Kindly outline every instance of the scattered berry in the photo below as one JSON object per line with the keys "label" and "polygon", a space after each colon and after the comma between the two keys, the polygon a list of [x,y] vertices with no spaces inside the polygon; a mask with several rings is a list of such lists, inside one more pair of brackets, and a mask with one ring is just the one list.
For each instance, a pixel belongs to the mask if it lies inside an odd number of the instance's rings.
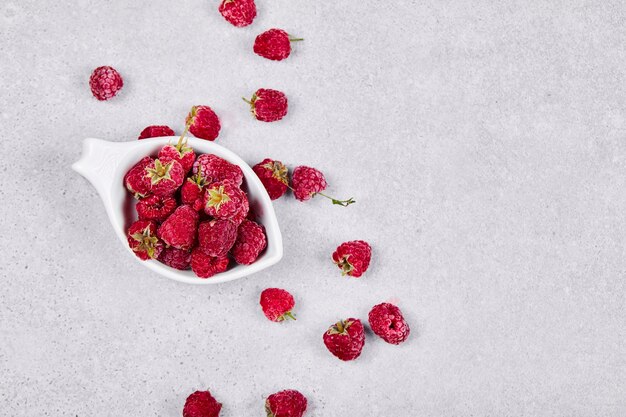
{"label": "scattered berry", "polygon": [[288,188],[288,168],[280,162],[267,158],[257,164],[252,168],[259,178],[267,191],[271,199],[275,200],[284,195]]}
{"label": "scattered berry", "polygon": [[177,203],[175,199],[170,197],[163,197],[155,195],[152,195],[139,200],[136,205],[136,209],[140,220],[153,220],[158,222],[162,222],[177,208]]}
{"label": "scattered berry", "polygon": [[218,417],[222,406],[210,393],[209,391],[196,391],[187,398],[183,410],[183,417]]}
{"label": "scattered berry", "polygon": [[149,194],[151,189],[151,184],[150,179],[147,175],[146,168],[154,163],[154,160],[150,157],[144,157],[127,172],[124,178],[124,183],[127,189],[137,198],[143,197]]}
{"label": "scattered berry", "polygon": [[252,115],[258,120],[266,122],[271,122],[280,120],[287,114],[288,106],[288,100],[284,93],[277,90],[267,89],[260,89],[255,92],[250,100],[243,98],[250,106]]}
{"label": "scattered berry", "polygon": [[405,320],[399,308],[393,304],[387,303],[382,303],[373,307],[368,316],[370,326],[373,332],[388,343],[397,345],[405,341],[408,337],[410,333],[410,329],[408,324]]}
{"label": "scattered berry", "polygon": [[179,249],[188,250],[192,248],[195,242],[196,232],[199,216],[197,212],[187,205],[181,205],[164,221],[158,229],[158,236],[168,245]]}
{"label": "scattered berry", "polygon": [[245,219],[241,224],[238,229],[237,239],[231,251],[232,256],[237,263],[247,265],[252,264],[258,257],[261,252],[265,249],[267,242],[263,227],[253,221]]}
{"label": "scattered berry", "polygon": [[254,0],[223,0],[219,7],[219,12],[228,22],[237,27],[244,27],[250,25],[256,16],[256,6]]}
{"label": "scattered berry", "polygon": [[225,257],[234,244],[237,237],[237,231],[238,227],[231,220],[218,219],[214,219],[216,220],[201,222],[198,228],[198,246],[206,255],[214,257]]}
{"label": "scattered berry", "polygon": [[184,170],[181,164],[174,160],[167,162],[163,162],[157,159],[145,168],[150,182],[150,189],[152,193],[161,196],[168,196],[173,194],[183,183],[185,174]]}
{"label": "scattered berry", "polygon": [[186,125],[188,126],[188,130],[195,136],[202,139],[213,141],[218,137],[221,127],[219,118],[209,106],[193,106],[186,119]]}
{"label": "scattered berry", "polygon": [[265,408],[268,417],[302,417],[307,409],[307,401],[306,397],[296,390],[284,390],[271,395],[266,399]]}
{"label": "scattered berry", "polygon": [[133,223],[129,228],[127,234],[127,239],[130,247],[134,252],[136,256],[143,260],[154,259],[158,257],[163,249],[163,243],[157,236],[157,226],[155,222],[148,220],[140,220]]}
{"label": "scattered berry", "polygon": [[300,38],[290,38],[288,33],[280,29],[271,29],[258,35],[255,40],[253,49],[256,54],[268,59],[279,61],[289,57],[291,50],[291,42],[304,40]]}
{"label": "scattered berry", "polygon": [[285,290],[277,288],[268,288],[261,293],[260,300],[260,304],[265,315],[270,321],[279,322],[289,319],[295,319],[291,312],[295,304],[293,296]]}
{"label": "scattered berry", "polygon": [[191,268],[196,275],[201,278],[208,278],[213,276],[218,273],[225,271],[227,268],[229,263],[229,259],[227,256],[219,257],[213,257],[206,255],[198,246],[192,251],[191,258]]}
{"label": "scattered berry", "polygon": [[95,69],[90,76],[89,84],[94,97],[101,101],[110,99],[110,98],[114,97],[123,86],[123,80],[119,73],[113,68],[109,66],[102,66]]}
{"label": "scattered berry", "polygon": [[343,206],[347,206],[355,202],[352,198],[345,200],[338,200],[322,193],[322,191],[326,189],[327,184],[323,174],[317,169],[305,166],[299,166],[294,169],[292,176],[292,183],[294,195],[299,201],[306,201],[318,194],[331,200],[335,204]]}
{"label": "scattered berry", "polygon": [[348,361],[356,359],[361,353],[365,340],[364,328],[360,320],[352,318],[340,321],[333,325],[324,333],[323,338],[324,343],[328,350],[335,356],[341,360]]}
{"label": "scattered berry", "polygon": [[201,173],[206,182],[216,182],[228,180],[235,184],[237,187],[241,186],[243,179],[243,173],[240,167],[225,160],[213,154],[204,154],[199,156],[193,165],[193,169],[192,171],[194,174]]}
{"label": "scattered berry", "polygon": [[173,247],[166,247],[161,253],[158,260],[167,265],[173,268],[180,270],[185,270],[189,268],[191,259],[191,253],[187,250],[178,249]]}
{"label": "scattered berry", "polygon": [[204,209],[205,213],[216,218],[227,219],[231,219],[238,225],[247,215],[249,208],[248,200],[244,192],[231,182],[227,180],[220,182],[214,182],[206,187],[204,193]]}
{"label": "scattered berry", "polygon": [[371,260],[371,247],[367,242],[360,240],[346,242],[337,247],[336,251],[331,255],[334,262],[342,271],[342,275],[346,275],[357,278],[361,276],[368,268]]}
{"label": "scattered berry", "polygon": [[170,127],[163,125],[153,125],[145,128],[140,134],[138,138],[140,140],[149,138],[162,137],[174,136],[174,131]]}
{"label": "scattered berry", "polygon": [[199,173],[186,179],[181,188],[181,201],[183,204],[187,204],[193,207],[197,211],[203,210],[203,191],[206,184],[202,175]]}

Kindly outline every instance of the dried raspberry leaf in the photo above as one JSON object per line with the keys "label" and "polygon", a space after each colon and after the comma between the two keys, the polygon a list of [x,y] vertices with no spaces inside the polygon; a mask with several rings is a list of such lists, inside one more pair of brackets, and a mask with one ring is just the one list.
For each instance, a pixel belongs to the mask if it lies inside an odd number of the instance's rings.
{"label": "dried raspberry leaf", "polygon": [[209,198],[206,204],[210,207],[214,207],[217,212],[223,203],[224,204],[230,201],[230,197],[228,195],[224,190],[224,186],[223,185],[216,189],[208,189],[209,194]]}

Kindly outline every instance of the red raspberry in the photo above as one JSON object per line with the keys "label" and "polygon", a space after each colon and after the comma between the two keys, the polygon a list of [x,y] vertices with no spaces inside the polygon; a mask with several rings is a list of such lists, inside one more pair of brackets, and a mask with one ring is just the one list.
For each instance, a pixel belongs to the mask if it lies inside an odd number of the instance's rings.
{"label": "red raspberry", "polygon": [[203,210],[203,192],[205,185],[205,181],[200,173],[186,179],[181,188],[181,201],[183,204],[187,204],[193,207],[197,211]]}
{"label": "red raspberry", "polygon": [[183,137],[181,137],[176,145],[166,145],[159,151],[158,158],[164,164],[173,160],[179,162],[183,169],[185,174],[189,172],[193,165],[196,157],[194,150],[189,146],[187,145],[187,141],[183,142]]}
{"label": "red raspberry", "polygon": [[201,222],[198,228],[198,246],[206,255],[214,257],[221,257],[226,256],[228,252],[234,244],[237,237],[237,231],[238,227],[231,220],[215,219],[216,220]]}
{"label": "red raspberry", "polygon": [[340,360],[347,361],[356,359],[361,353],[365,340],[364,328],[360,320],[352,318],[340,321],[333,325],[324,333],[323,338],[324,343],[329,351]]}
{"label": "red raspberry", "polygon": [[163,243],[157,236],[157,226],[155,222],[147,220],[140,220],[133,223],[129,228],[127,232],[127,239],[130,247],[134,252],[136,256],[143,260],[154,259],[158,257],[163,249]]}
{"label": "red raspberry", "polygon": [[288,100],[284,93],[277,90],[267,89],[260,89],[255,92],[250,100],[243,98],[250,106],[251,114],[258,120],[266,122],[271,122],[280,120],[287,114],[288,106]]}
{"label": "red raspberry", "polygon": [[342,243],[332,255],[333,262],[342,270],[342,275],[348,275],[352,277],[358,278],[368,269],[371,258],[371,246],[365,241],[358,240]]}
{"label": "red raspberry", "polygon": [[192,251],[191,260],[191,268],[196,275],[201,278],[209,278],[220,272],[224,272],[228,267],[229,263],[229,259],[227,256],[219,257],[213,257],[206,255],[198,246]]}
{"label": "red raspberry", "polygon": [[302,417],[307,409],[307,401],[306,397],[296,390],[284,390],[279,392],[278,392],[271,395],[266,399],[265,408],[268,417]]}
{"label": "red raspberry", "polygon": [[101,101],[110,99],[110,98],[114,97],[123,86],[123,80],[119,73],[113,68],[109,66],[102,66],[95,69],[90,76],[89,84],[94,97]]}
{"label": "red raspberry", "polygon": [[204,154],[199,156],[193,165],[193,173],[196,174],[200,172],[207,182],[215,182],[229,180],[237,186],[241,186],[243,179],[243,173],[240,167],[225,160],[213,154]]}
{"label": "red raspberry", "polygon": [[187,250],[178,249],[173,247],[169,247],[164,249],[158,259],[161,262],[173,268],[180,270],[185,270],[189,268],[191,259],[191,253]]}
{"label": "red raspberry", "polygon": [[170,197],[162,197],[155,195],[151,195],[138,201],[136,205],[136,209],[140,220],[153,220],[158,222],[162,222],[177,208],[177,203],[175,199]]}
{"label": "red raspberry", "polygon": [[261,252],[265,249],[267,242],[263,227],[253,221],[245,219],[241,224],[238,229],[237,239],[231,251],[232,256],[237,263],[247,265],[252,264],[258,257]]}
{"label": "red raspberry", "polygon": [[291,312],[295,304],[293,296],[288,292],[282,289],[276,288],[268,288],[261,293],[260,300],[260,304],[265,315],[270,321],[279,322],[289,319],[295,319]]}
{"label": "red raspberry", "polygon": [[145,168],[146,172],[151,184],[151,188],[150,189],[152,193],[161,196],[171,196],[182,184],[185,177],[185,173],[181,164],[174,160],[167,162],[163,162],[157,159]]}
{"label": "red raspberry", "polygon": [[400,309],[395,305],[388,303],[382,303],[373,307],[369,313],[369,323],[372,330],[375,334],[379,336],[388,343],[397,345],[405,341],[408,337],[410,333],[410,329],[408,324],[405,320]]}
{"label": "red raspberry", "polygon": [[231,219],[238,225],[246,216],[249,210],[249,206],[247,198],[244,192],[231,182],[227,180],[220,182],[214,182],[205,188],[203,201],[205,213],[216,218],[227,219]]}
{"label": "red raspberry", "polygon": [[168,245],[180,249],[187,250],[192,248],[195,242],[196,232],[199,216],[197,212],[187,205],[181,205],[164,221],[158,229],[158,236]]}
{"label": "red raspberry", "polygon": [[174,136],[174,131],[170,127],[163,125],[153,125],[145,128],[140,134],[138,138],[140,140],[148,138]]}
{"label": "red raspberry", "polygon": [[209,391],[196,391],[187,398],[183,410],[183,417],[218,417],[222,406],[210,393]]}
{"label": "red raspberry", "polygon": [[228,22],[237,27],[244,27],[251,24],[256,16],[256,6],[254,0],[223,0],[219,7],[219,12]]}
{"label": "red raspberry", "polygon": [[288,169],[283,165],[281,161],[277,161],[267,158],[257,164],[252,168],[259,178],[267,191],[271,199],[275,200],[284,195],[288,188]]}
{"label": "red raspberry", "polygon": [[150,179],[144,169],[154,163],[154,160],[150,157],[144,157],[127,172],[124,178],[124,183],[127,189],[137,198],[146,196],[150,193],[151,185]]}
{"label": "red raspberry", "polygon": [[218,137],[221,127],[219,118],[209,106],[193,106],[186,119],[186,125],[189,126],[189,131],[195,136],[202,139],[213,141]]}
{"label": "red raspberry", "polygon": [[291,42],[302,41],[302,38],[291,38],[288,33],[280,29],[274,28],[260,34],[256,37],[253,49],[256,54],[268,59],[279,61],[289,57],[291,50]]}
{"label": "red raspberry", "polygon": [[317,169],[305,166],[299,166],[294,169],[292,176],[292,181],[294,196],[301,201],[306,201],[319,194],[320,195],[331,200],[335,204],[343,206],[347,206],[355,202],[352,198],[345,200],[339,200],[322,193],[322,191],[326,189],[327,184],[323,174]]}

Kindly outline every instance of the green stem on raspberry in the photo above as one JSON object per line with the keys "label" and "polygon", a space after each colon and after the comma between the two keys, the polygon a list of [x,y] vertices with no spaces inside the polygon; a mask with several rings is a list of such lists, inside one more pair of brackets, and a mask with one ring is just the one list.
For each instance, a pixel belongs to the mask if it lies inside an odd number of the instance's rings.
{"label": "green stem on raspberry", "polygon": [[356,202],[352,197],[348,199],[344,200],[339,200],[329,196],[320,192],[316,192],[318,193],[314,193],[314,196],[318,194],[322,196],[331,200],[334,205],[339,205],[343,207],[347,207],[347,206]]}
{"label": "green stem on raspberry", "polygon": [[285,318],[290,318],[288,319],[296,320],[295,316],[293,316],[293,314],[289,311],[288,313],[287,311],[284,315]]}
{"label": "green stem on raspberry", "polygon": [[185,129],[180,137],[176,146],[177,150],[181,151],[180,150],[183,144],[183,139],[185,139],[186,135],[187,134],[191,123],[186,123]]}
{"label": "green stem on raspberry", "polygon": [[249,100],[243,97],[241,98],[247,103],[252,106],[253,105],[252,101]]}
{"label": "green stem on raspberry", "polygon": [[289,41],[292,42],[304,41],[304,38],[291,38],[290,36]]}

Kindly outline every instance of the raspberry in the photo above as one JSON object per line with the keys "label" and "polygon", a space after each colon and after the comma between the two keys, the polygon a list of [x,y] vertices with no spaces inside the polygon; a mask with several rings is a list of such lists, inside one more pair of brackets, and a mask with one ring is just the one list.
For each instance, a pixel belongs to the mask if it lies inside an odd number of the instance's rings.
{"label": "raspberry", "polygon": [[371,246],[365,241],[358,240],[342,243],[332,255],[333,262],[342,270],[342,275],[348,275],[352,277],[358,278],[368,269],[371,258]]}
{"label": "raspberry", "polygon": [[266,399],[265,408],[268,417],[302,417],[307,409],[307,401],[306,397],[296,390],[284,390],[271,395]]}
{"label": "raspberry", "polygon": [[217,182],[226,180],[230,181],[239,187],[243,181],[243,173],[240,167],[225,160],[213,154],[204,154],[199,156],[193,165],[193,169],[192,171],[194,174],[201,173],[206,182]]}
{"label": "raspberry", "polygon": [[247,265],[252,264],[258,257],[261,252],[265,249],[267,242],[264,230],[262,227],[253,221],[245,219],[241,224],[238,229],[237,239],[231,251],[232,256],[237,263]]}
{"label": "raspberry", "polygon": [[284,195],[288,188],[288,169],[280,162],[267,158],[257,164],[252,168],[259,178],[267,191],[271,199],[275,200]]}
{"label": "raspberry", "polygon": [[143,129],[138,138],[140,140],[150,138],[161,137],[174,136],[174,131],[170,127],[163,125],[153,125],[147,127]]}
{"label": "raspberry", "polygon": [[173,268],[180,270],[185,270],[189,268],[191,259],[191,253],[187,250],[178,249],[173,247],[168,247],[163,250],[160,255],[158,259],[161,262]]}
{"label": "raspberry", "polygon": [[213,141],[218,137],[221,127],[219,118],[209,106],[193,106],[186,119],[186,125],[188,126],[188,130],[195,136],[202,139]]}
{"label": "raspberry", "polygon": [[173,160],[179,162],[183,169],[185,174],[189,172],[193,165],[196,157],[194,150],[188,145],[186,139],[183,143],[183,136],[181,136],[176,145],[166,145],[159,151],[158,158],[163,164]]}
{"label": "raspberry", "polygon": [[153,220],[158,222],[162,222],[177,208],[177,203],[175,199],[170,197],[162,197],[155,195],[151,195],[138,201],[136,205],[136,209],[140,220]]}
{"label": "raspberry", "polygon": [[260,34],[256,37],[253,49],[256,54],[268,59],[278,61],[285,59],[290,56],[291,48],[291,42],[302,41],[302,38],[291,38],[288,33],[280,29],[274,28]]}
{"label": "raspberry", "polygon": [[347,361],[356,359],[361,353],[365,340],[364,328],[360,320],[352,318],[340,321],[333,325],[324,333],[323,338],[324,343],[328,350],[335,356],[341,360]]}
{"label": "raspberry", "polygon": [[209,391],[196,391],[187,397],[183,410],[183,417],[218,417],[222,406],[210,393]]}
{"label": "raspberry", "polygon": [[150,157],[144,157],[127,172],[124,178],[124,183],[127,189],[137,198],[147,196],[150,192],[151,186],[150,179],[146,174],[145,168],[154,163],[154,160]]}
{"label": "raspberry", "polygon": [[294,196],[301,201],[307,201],[316,195],[320,195],[331,200],[335,205],[347,206],[355,202],[352,198],[345,200],[339,200],[322,193],[322,191],[326,189],[327,184],[323,174],[317,169],[305,166],[299,166],[294,169],[292,176],[292,181]]}
{"label": "raspberry", "polygon": [[223,0],[219,7],[219,12],[228,22],[237,27],[244,27],[250,25],[256,16],[256,6],[254,0]]}
{"label": "raspberry", "polygon": [[279,322],[289,319],[295,319],[291,312],[295,304],[293,296],[288,292],[282,289],[276,288],[268,288],[261,293],[260,300],[260,304],[265,315],[270,321]]}
{"label": "raspberry", "polygon": [[267,89],[260,89],[255,92],[250,100],[243,98],[250,106],[252,115],[258,120],[266,122],[271,122],[280,120],[287,114],[288,106],[288,101],[284,93],[277,90]]}
{"label": "raspberry", "polygon": [[161,196],[168,196],[174,194],[177,189],[183,184],[185,172],[181,164],[174,160],[163,162],[157,159],[145,168],[147,175],[150,180],[151,186],[150,190],[154,194]]}
{"label": "raspberry", "polygon": [[188,205],[192,206],[194,210],[199,211],[203,209],[203,192],[205,184],[204,178],[199,173],[186,179],[181,188],[181,202]]}
{"label": "raspberry", "polygon": [[180,249],[187,250],[192,248],[194,244],[199,216],[197,212],[187,205],[181,205],[164,221],[158,229],[158,236],[168,245]]}
{"label": "raspberry", "polygon": [[206,255],[214,257],[221,257],[226,256],[228,252],[234,244],[237,237],[237,226],[231,220],[215,219],[216,220],[201,222],[198,228],[198,246]]}
{"label": "raspberry", "polygon": [[107,100],[115,96],[123,86],[123,80],[119,73],[113,68],[109,66],[102,66],[95,69],[90,76],[89,84],[94,97],[101,101]]}
{"label": "raspberry", "polygon": [[408,337],[410,333],[410,329],[408,324],[405,320],[399,308],[393,304],[387,303],[382,303],[373,307],[369,313],[369,323],[373,332],[388,343],[397,345],[405,341]]}
{"label": "raspberry", "polygon": [[205,213],[216,218],[227,219],[232,219],[237,225],[245,218],[249,210],[249,206],[247,198],[244,192],[233,183],[227,180],[220,182],[214,182],[205,188],[203,204]]}
{"label": "raspberry", "polygon": [[157,236],[157,226],[155,222],[148,220],[140,220],[133,223],[129,228],[127,232],[127,239],[130,247],[134,252],[136,256],[143,260],[154,259],[158,257],[163,249],[163,243]]}
{"label": "raspberry", "polygon": [[219,257],[212,257],[207,255],[198,247],[192,251],[191,258],[191,268],[196,275],[201,278],[209,278],[218,273],[225,271],[229,264],[229,259],[227,256]]}

